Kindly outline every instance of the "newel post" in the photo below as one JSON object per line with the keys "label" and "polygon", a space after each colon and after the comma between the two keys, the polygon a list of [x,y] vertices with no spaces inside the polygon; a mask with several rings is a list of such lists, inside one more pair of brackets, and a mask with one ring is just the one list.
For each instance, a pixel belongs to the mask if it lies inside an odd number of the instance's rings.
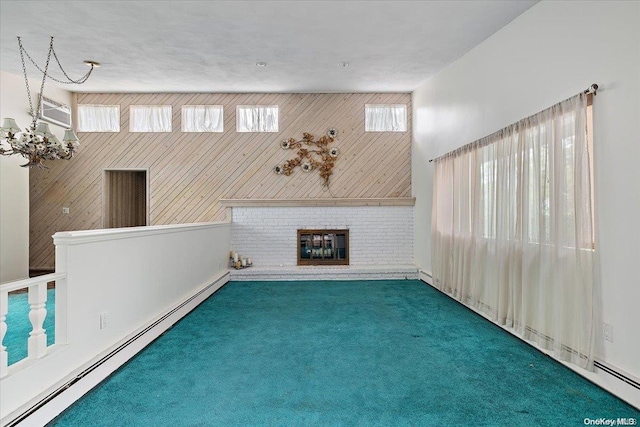
{"label": "newel post", "polygon": [[47,297],[47,282],[46,281],[28,287],[28,300],[30,307],[29,317],[32,327],[28,341],[28,359],[41,358],[46,354],[47,348],[47,337],[43,325],[46,315],[46,310],[45,306]]}
{"label": "newel post", "polygon": [[62,241],[60,237],[65,232],[57,232],[53,237],[55,248],[55,269],[56,273],[64,273],[65,277],[56,281],[55,300],[56,313],[55,314],[55,344],[63,345],[67,344],[67,326],[68,308],[67,304],[68,286],[68,280],[67,276],[68,270],[68,258],[69,244]]}

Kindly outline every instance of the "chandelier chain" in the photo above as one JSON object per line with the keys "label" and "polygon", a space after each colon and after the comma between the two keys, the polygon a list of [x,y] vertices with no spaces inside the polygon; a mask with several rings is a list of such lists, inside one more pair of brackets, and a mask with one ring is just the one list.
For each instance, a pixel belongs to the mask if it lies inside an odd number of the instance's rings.
{"label": "chandelier chain", "polygon": [[30,110],[30,114],[34,123],[35,123],[36,119],[34,116],[33,106],[32,101],[29,84],[27,75],[26,66],[24,59],[23,53],[23,49],[20,37],[18,37],[18,41],[21,59],[22,63],[23,73],[25,79],[25,83],[26,87]]}
{"label": "chandelier chain", "polygon": [[[50,51],[49,56],[52,53],[60,69],[64,75],[67,79],[67,81],[58,79],[50,75],[47,75],[48,78],[58,83],[65,84],[82,84],[86,82],[91,74],[94,68],[94,64],[90,64],[91,68],[85,75],[76,80],[71,79],[62,66],[53,48],[53,37],[51,37]],[[46,72],[39,66],[22,46],[20,42],[21,57],[23,53],[29,60],[42,74]],[[24,58],[23,63],[24,65]]]}
{"label": "chandelier chain", "polygon": [[49,78],[57,82],[65,84],[82,84],[86,82],[94,68],[94,64],[90,64],[90,70],[82,77],[77,80],[72,80],[63,68],[57,56],[55,51],[52,46],[52,52],[55,59],[60,69],[64,75],[69,81],[62,81],[49,76]]}
{"label": "chandelier chain", "polygon": [[35,127],[38,112],[40,109],[46,78],[52,50],[53,50],[53,37],[51,37],[50,44],[44,71],[43,69],[43,77],[40,89],[40,95],[36,109],[34,111],[32,98],[29,85],[27,72],[23,52],[27,54],[22,44],[20,37],[18,37],[18,43],[19,45],[25,83],[26,87],[33,127]]}

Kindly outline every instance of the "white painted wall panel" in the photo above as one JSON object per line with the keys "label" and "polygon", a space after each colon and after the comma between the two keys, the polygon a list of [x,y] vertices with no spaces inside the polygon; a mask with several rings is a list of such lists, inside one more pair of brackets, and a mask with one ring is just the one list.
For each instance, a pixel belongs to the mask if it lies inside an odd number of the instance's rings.
{"label": "white painted wall panel", "polygon": [[637,331],[640,315],[637,307],[640,296],[640,171],[638,164],[640,152],[640,3],[621,1],[585,1],[557,2],[543,1],[533,7],[415,91],[412,98],[413,112],[412,185],[416,203],[416,263],[426,271],[431,271],[430,225],[431,221],[432,168],[428,160],[482,137],[571,96],[597,82],[601,88],[594,102],[596,233],[596,251],[599,261],[596,278],[600,294],[596,299],[599,322],[605,321],[614,327],[614,342],[603,341],[598,327],[596,345],[598,357],[636,377],[640,377],[640,336]]}

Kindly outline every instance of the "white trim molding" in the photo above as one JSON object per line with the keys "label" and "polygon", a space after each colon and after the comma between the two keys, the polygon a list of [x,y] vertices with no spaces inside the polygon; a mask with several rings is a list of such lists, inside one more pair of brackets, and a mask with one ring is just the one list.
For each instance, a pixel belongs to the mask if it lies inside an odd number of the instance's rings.
{"label": "white trim molding", "polygon": [[306,199],[220,199],[221,204],[226,207],[349,207],[372,206],[415,206],[415,197],[400,197],[398,198],[328,198]]}

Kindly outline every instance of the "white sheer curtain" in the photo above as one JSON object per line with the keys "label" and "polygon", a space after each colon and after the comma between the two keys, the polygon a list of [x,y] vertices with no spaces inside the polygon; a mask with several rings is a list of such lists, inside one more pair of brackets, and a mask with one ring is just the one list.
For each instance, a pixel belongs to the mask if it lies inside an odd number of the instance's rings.
{"label": "white sheer curtain", "polygon": [[120,132],[120,105],[115,105],[78,104],[78,131],[83,132]]}
{"label": "white sheer curtain", "polygon": [[223,132],[223,106],[219,105],[186,105],[182,107],[182,132]]}
{"label": "white sheer curtain", "polygon": [[432,230],[432,261],[434,285],[455,298],[487,314],[493,321],[513,328],[523,337],[554,353],[557,357],[591,370],[593,359],[593,233],[590,165],[586,129],[587,96],[581,94],[440,158],[435,160]]}
{"label": "white sheer curtain", "polygon": [[400,104],[385,104],[381,105],[365,104],[365,131],[370,132],[381,132],[385,131],[402,132],[407,131],[407,112],[406,105]]}
{"label": "white sheer curtain", "polygon": [[172,105],[130,105],[130,132],[172,132]]}
{"label": "white sheer curtain", "polygon": [[264,106],[254,105],[256,106],[237,106],[236,115],[236,128],[237,132],[278,132],[278,105]]}

